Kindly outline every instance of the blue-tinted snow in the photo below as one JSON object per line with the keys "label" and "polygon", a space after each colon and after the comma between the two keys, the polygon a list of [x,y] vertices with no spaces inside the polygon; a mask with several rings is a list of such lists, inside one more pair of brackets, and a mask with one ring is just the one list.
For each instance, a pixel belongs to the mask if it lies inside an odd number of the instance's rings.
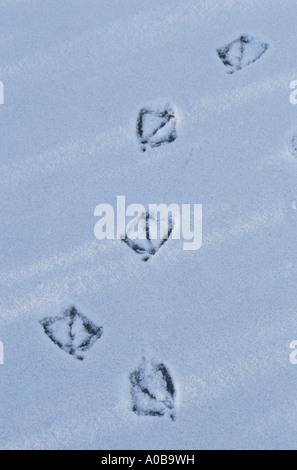
{"label": "blue-tinted snow", "polygon": [[[69,0],[4,0],[0,2],[0,77],[5,87],[5,105],[0,107],[1,160],[0,169],[1,270],[0,275],[0,337],[5,349],[5,364],[0,367],[0,448],[52,449],[83,448],[130,449],[297,448],[297,370],[289,362],[289,343],[297,337],[297,210],[297,159],[288,151],[297,123],[297,108],[289,104],[290,81],[297,79],[296,52],[296,2],[292,0],[190,0],[186,2],[161,0],[89,0],[85,1]],[[128,203],[203,203],[203,246],[198,252],[182,251],[183,242],[170,239],[147,264],[119,241],[99,241],[94,238],[94,207],[102,202],[116,204],[116,195],[125,195]],[[139,416],[132,412],[129,377],[144,356],[158,364],[166,364],[176,388],[175,423],[167,417]],[[95,325],[104,325],[104,335],[79,363],[49,341],[38,322],[44,318],[57,316],[72,304]],[[141,153],[136,134],[136,121],[142,107],[168,102],[176,112],[177,139],[172,143]],[[244,34],[260,39],[270,46],[261,59],[233,75],[227,74],[216,51]]]}

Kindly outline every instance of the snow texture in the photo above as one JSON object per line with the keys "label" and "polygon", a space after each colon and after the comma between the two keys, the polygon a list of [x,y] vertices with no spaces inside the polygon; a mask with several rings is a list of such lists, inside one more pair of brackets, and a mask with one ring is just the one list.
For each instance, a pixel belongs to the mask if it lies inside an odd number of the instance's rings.
{"label": "snow texture", "polygon": [[291,143],[290,148],[291,153],[296,157],[297,157],[297,132],[293,135]]}
{"label": "snow texture", "polygon": [[[4,364],[0,366],[0,449],[128,449],[183,450],[192,449],[295,450],[297,446],[297,368],[290,363],[290,343],[297,339],[297,204],[297,166],[296,149],[297,107],[290,103],[290,82],[296,79],[296,0],[75,0],[0,0],[0,79],[4,85],[4,105],[0,105],[0,223],[0,339],[4,348]],[[116,206],[117,196],[125,196],[127,204],[140,203],[147,211],[150,204],[203,204],[203,243],[199,251],[183,251],[184,240],[164,233],[156,240],[146,239],[147,215],[141,217],[145,239],[129,240],[96,240],[94,210],[101,202]]]}

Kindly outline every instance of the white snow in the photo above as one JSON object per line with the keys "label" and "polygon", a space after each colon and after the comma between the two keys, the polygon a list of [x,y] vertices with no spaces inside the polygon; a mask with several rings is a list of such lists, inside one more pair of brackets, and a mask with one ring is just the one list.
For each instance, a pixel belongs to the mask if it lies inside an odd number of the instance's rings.
{"label": "white snow", "polygon": [[[143,3],[138,0],[3,0],[0,4],[0,79],[4,84],[5,104],[0,106],[1,151],[0,174],[1,265],[0,270],[0,340],[4,346],[4,364],[0,366],[0,449],[296,449],[297,402],[296,398],[297,370],[289,361],[291,342],[297,339],[296,240],[297,161],[296,148],[297,108],[290,103],[290,82],[297,79],[296,54],[296,0],[152,0]],[[94,207],[104,202],[115,206],[118,195],[125,195],[127,204],[203,204],[203,243],[200,251],[183,251],[183,241],[170,237],[146,263],[120,240],[99,241],[94,238]],[[150,416],[133,413],[130,376],[140,366],[144,357],[151,368],[164,363],[175,386],[174,421],[168,416]],[[44,318],[61,316],[72,305],[93,324],[105,331],[79,361],[49,340],[40,323]],[[169,102],[176,119],[176,140],[142,152],[137,137],[137,120],[141,109],[160,107]],[[249,54],[242,70],[229,75],[216,51],[245,35],[270,46],[257,61]],[[167,399],[159,375],[149,383],[160,401]],[[82,325],[77,324],[78,347],[81,343]]]}

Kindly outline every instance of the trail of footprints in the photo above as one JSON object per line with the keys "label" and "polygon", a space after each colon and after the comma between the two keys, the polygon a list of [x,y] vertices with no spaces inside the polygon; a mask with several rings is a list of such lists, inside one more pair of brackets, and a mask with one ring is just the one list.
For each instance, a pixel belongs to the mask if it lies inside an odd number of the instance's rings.
{"label": "trail of footprints", "polygon": [[[138,416],[152,416],[161,417],[168,416],[171,420],[175,421],[175,405],[176,391],[173,379],[169,370],[164,364],[144,357],[141,363],[130,375],[131,410]],[[74,307],[73,305],[60,316],[43,318],[40,322],[45,333],[55,345],[79,361],[83,361],[87,353],[102,336],[103,328],[96,325]],[[155,107],[142,108],[138,115],[136,131],[141,151],[145,152],[148,147],[155,148],[172,143],[176,140],[177,136],[176,126],[177,122],[175,112],[170,105]],[[217,49],[217,53],[227,70],[228,75],[239,71],[260,59],[268,49],[270,45],[251,36],[243,35],[229,44]],[[159,239],[151,239],[149,227],[158,225],[160,221],[146,212],[140,218],[138,223],[143,233],[142,239],[132,239],[129,227],[122,241],[146,262],[164,245],[172,233],[174,222],[170,217],[168,221],[168,231],[160,235]],[[291,152],[297,156],[297,131],[292,139]]]}
{"label": "trail of footprints", "polygon": [[[169,371],[163,363],[159,363],[143,358],[140,366],[133,371],[130,375],[132,410],[137,416],[156,416],[160,417],[168,415],[173,421],[175,417],[174,409],[175,391],[174,383]],[[47,317],[40,321],[45,333],[54,344],[64,351],[78,360],[83,361],[85,357],[85,353],[101,338],[103,331],[103,327],[99,327],[78,311],[75,306],[72,306],[60,316],[52,317]]]}
{"label": "trail of footprints", "polygon": [[133,412],[139,416],[156,416],[160,417],[168,415],[173,420],[175,420],[174,406],[175,394],[175,389],[173,381],[169,371],[163,363],[157,363],[154,361],[143,358],[142,363],[136,370],[131,373],[130,378],[131,385],[132,407]]}

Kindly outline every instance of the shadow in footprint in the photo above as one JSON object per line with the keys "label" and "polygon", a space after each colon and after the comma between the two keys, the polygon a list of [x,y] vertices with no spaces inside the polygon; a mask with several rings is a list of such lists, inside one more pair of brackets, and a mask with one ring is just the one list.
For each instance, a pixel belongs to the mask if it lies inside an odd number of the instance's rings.
{"label": "shadow in footprint", "polygon": [[227,67],[229,75],[237,71],[241,70],[251,64],[257,61],[266,52],[270,45],[265,43],[251,36],[244,35],[239,38],[228,45],[222,48],[217,49],[217,52],[224,65]]}
{"label": "shadow in footprint", "polygon": [[137,122],[137,136],[141,146],[142,151],[145,152],[147,144],[148,145],[153,148],[173,142],[177,138],[176,129],[176,118],[173,110],[168,106],[158,110],[144,108],[140,111]]}
{"label": "shadow in footprint", "polygon": [[40,321],[47,335],[57,346],[76,358],[77,359],[82,361],[84,358],[84,353],[90,349],[93,345],[101,336],[103,331],[103,327],[98,327],[84,316],[76,310],[74,306],[65,311],[63,315],[58,317],[48,317]]}
{"label": "shadow in footprint", "polygon": [[156,416],[161,417],[167,415],[169,415],[172,420],[175,420],[174,403],[176,394],[174,384],[171,376],[168,370],[164,364],[146,360],[144,357],[142,363],[130,376],[131,387],[132,407],[133,412],[139,416]]}
{"label": "shadow in footprint", "polygon": [[[146,262],[164,245],[172,233],[173,227],[173,221],[169,214],[166,220],[160,218],[160,216],[155,216],[147,212],[138,217],[137,219],[132,221],[132,224],[128,224],[127,231],[122,241],[137,253],[141,255],[143,261]],[[135,227],[137,227],[137,232],[135,232]],[[135,234],[137,235],[135,239]]]}

